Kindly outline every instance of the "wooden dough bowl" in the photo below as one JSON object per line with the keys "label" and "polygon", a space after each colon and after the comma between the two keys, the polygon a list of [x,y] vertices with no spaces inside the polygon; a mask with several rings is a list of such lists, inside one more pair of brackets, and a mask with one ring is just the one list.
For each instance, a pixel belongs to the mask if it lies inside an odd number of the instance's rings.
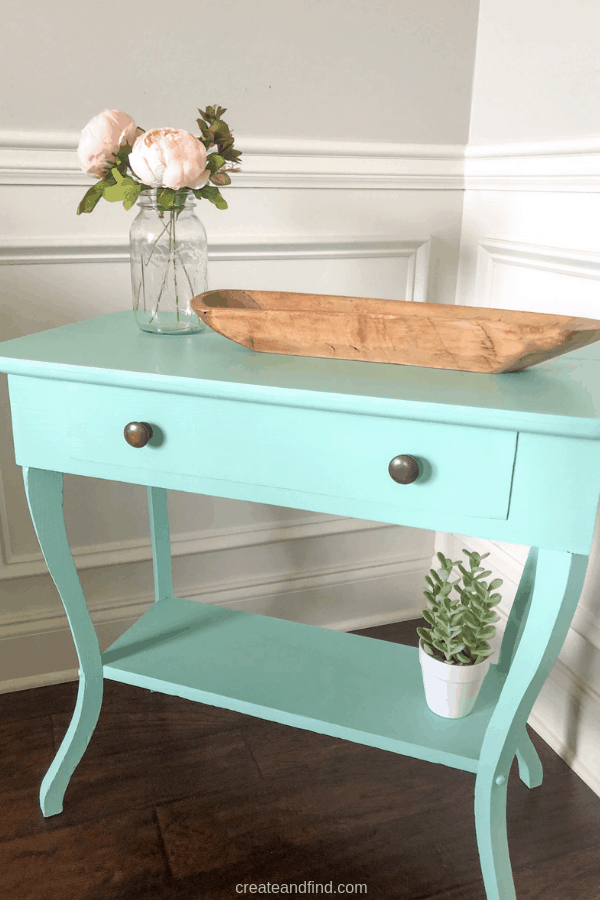
{"label": "wooden dough bowl", "polygon": [[263,291],[221,290],[205,292],[193,298],[191,304],[198,316],[215,331],[229,339],[255,351],[291,355],[360,360],[495,374],[519,371],[551,358],[600,340],[600,321],[585,318],[518,311],[416,302]]}

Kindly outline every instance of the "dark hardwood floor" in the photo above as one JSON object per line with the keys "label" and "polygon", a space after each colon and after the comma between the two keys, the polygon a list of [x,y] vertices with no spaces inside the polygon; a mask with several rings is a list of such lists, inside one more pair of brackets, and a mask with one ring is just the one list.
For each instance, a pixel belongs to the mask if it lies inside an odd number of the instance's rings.
{"label": "dark hardwood floor", "polygon": [[[299,896],[331,896],[339,885],[366,885],[366,895],[379,900],[484,900],[472,817],[474,775],[107,681],[102,715],[89,747],[69,786],[62,815],[44,820],[38,806],[38,786],[68,725],[76,697],[75,683],[0,695],[0,897],[14,900],[232,900],[254,884],[305,885]],[[545,768],[544,785],[530,792],[512,772],[509,787],[509,836],[518,900],[593,900],[600,897],[600,800],[534,732],[530,732]],[[378,638],[414,644],[414,622],[361,631]],[[317,894],[308,882],[333,886],[332,893]]]}

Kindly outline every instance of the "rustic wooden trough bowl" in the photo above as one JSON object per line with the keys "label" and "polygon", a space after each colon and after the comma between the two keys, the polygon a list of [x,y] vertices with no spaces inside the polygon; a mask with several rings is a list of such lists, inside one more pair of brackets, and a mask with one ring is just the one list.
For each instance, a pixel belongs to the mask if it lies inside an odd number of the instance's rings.
{"label": "rustic wooden trough bowl", "polygon": [[600,340],[600,321],[585,318],[517,311],[415,302],[264,291],[221,290],[205,292],[192,299],[191,304],[198,316],[215,331],[229,339],[255,351],[291,355],[359,360],[486,373],[516,372],[543,361]]}

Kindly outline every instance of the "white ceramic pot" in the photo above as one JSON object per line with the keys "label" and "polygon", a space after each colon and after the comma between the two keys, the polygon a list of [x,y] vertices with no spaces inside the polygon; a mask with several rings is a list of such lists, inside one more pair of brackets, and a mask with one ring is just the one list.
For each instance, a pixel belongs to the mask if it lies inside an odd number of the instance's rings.
{"label": "white ceramic pot", "polygon": [[438,661],[423,651],[420,641],[419,646],[419,656],[422,672],[427,705],[437,715],[448,718],[460,718],[469,714],[474,706],[481,686],[490,666],[489,657],[476,665],[468,666],[451,665]]}

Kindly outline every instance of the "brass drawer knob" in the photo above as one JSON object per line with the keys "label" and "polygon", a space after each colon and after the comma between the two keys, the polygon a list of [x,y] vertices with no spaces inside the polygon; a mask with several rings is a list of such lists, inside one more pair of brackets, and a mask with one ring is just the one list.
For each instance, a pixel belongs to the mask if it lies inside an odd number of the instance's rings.
{"label": "brass drawer knob", "polygon": [[392,459],[389,465],[388,470],[391,477],[394,481],[400,484],[410,484],[417,480],[420,474],[419,462],[414,457],[407,455],[398,455]]}
{"label": "brass drawer knob", "polygon": [[129,422],[124,429],[124,435],[125,439],[129,445],[135,448],[141,448],[145,446],[153,436],[153,432],[152,428],[149,424],[142,422]]}

